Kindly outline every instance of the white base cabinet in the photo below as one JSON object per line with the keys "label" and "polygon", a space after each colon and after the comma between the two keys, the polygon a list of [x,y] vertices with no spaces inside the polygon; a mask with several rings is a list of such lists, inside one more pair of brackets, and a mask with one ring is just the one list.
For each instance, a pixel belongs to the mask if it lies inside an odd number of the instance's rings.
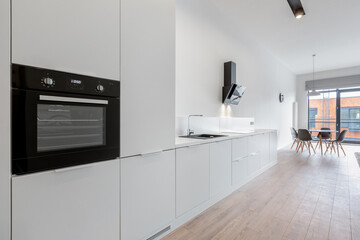
{"label": "white base cabinet", "polygon": [[268,133],[264,133],[266,134],[261,134],[261,139],[258,145],[261,150],[261,167],[263,167],[267,166],[270,162],[270,134]]}
{"label": "white base cabinet", "polygon": [[15,177],[12,180],[12,240],[97,240],[101,239],[112,240],[119,240],[120,225],[119,218],[119,200],[120,191],[119,181],[120,175],[119,159],[100,163],[86,165],[79,167]]}
{"label": "white base cabinet", "polygon": [[277,133],[274,131],[235,139],[179,148],[178,149],[142,155],[72,168],[14,177],[12,181],[12,232],[13,240],[74,240],[96,240],[100,239],[113,240],[131,240],[158,239],[203,211],[276,163]]}
{"label": "white base cabinet", "polygon": [[150,237],[170,225],[171,221],[175,219],[175,150],[121,159],[121,240],[128,240],[146,239]]}
{"label": "white base cabinet", "polygon": [[275,131],[272,132],[270,132],[270,141],[269,152],[270,152],[269,156],[270,160],[268,161],[273,162],[277,161],[277,132]]}
{"label": "white base cabinet", "polygon": [[200,145],[176,149],[176,215],[177,217],[196,207],[209,199],[209,192],[210,188],[209,177],[210,168],[209,157],[209,144]]}
{"label": "white base cabinet", "polygon": [[250,136],[248,140],[249,141],[248,146],[248,170],[249,176],[251,176],[261,168],[262,152],[262,147],[260,144],[262,141],[263,136],[262,134],[260,135]]}
{"label": "white base cabinet", "polygon": [[232,140],[232,185],[236,187],[242,185],[247,180],[248,176],[248,138],[239,138],[241,139],[236,139]]}
{"label": "white base cabinet", "polygon": [[215,142],[210,144],[210,197],[213,197],[223,192],[228,189],[231,185],[231,141],[222,141],[220,142]]}
{"label": "white base cabinet", "polygon": [[239,187],[250,179],[256,176],[260,173],[265,169],[273,164],[277,161],[277,131],[271,131],[273,132],[264,133],[256,135],[232,140],[232,186]]}

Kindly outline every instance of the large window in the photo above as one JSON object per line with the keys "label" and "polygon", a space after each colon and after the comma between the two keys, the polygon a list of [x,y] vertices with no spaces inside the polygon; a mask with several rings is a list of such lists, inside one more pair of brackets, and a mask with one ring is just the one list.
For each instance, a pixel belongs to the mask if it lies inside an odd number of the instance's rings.
{"label": "large window", "polygon": [[315,128],[315,124],[316,116],[318,113],[318,109],[316,108],[309,108],[309,128],[313,128],[311,129]]}
{"label": "large window", "polygon": [[336,91],[324,91],[318,96],[309,96],[309,103],[309,129],[314,129],[329,128],[332,130],[336,130],[336,95],[337,97]]}
{"label": "large window", "polygon": [[338,90],[320,91],[320,96],[309,96],[309,104],[308,125],[309,129],[320,129],[324,127],[337,131],[337,134],[344,130],[348,131],[346,135],[345,140],[349,142],[360,143],[360,89],[336,89]]}
{"label": "large window", "polygon": [[341,107],[341,123],[342,121],[341,127],[344,128],[349,128],[350,131],[360,131],[360,107]]}

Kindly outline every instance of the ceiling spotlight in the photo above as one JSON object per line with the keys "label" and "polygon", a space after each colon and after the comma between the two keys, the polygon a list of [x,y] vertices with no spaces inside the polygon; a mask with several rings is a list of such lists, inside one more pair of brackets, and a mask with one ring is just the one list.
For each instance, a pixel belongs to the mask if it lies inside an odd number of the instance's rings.
{"label": "ceiling spotlight", "polygon": [[302,5],[300,0],[287,0],[291,9],[292,10],[295,17],[295,18],[299,19],[303,17],[305,14],[305,12]]}
{"label": "ceiling spotlight", "polygon": [[305,14],[304,10],[303,9],[302,7],[301,9],[297,9],[294,15],[296,15],[294,16],[298,19],[302,18]]}

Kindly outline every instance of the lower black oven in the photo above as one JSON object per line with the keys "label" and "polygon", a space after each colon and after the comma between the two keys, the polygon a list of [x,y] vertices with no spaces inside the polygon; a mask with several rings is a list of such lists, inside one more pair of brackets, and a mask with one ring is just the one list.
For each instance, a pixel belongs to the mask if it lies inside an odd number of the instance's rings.
{"label": "lower black oven", "polygon": [[92,77],[14,64],[12,68],[12,173],[18,175],[22,174],[67,167],[113,159],[119,157],[120,143],[120,82]]}

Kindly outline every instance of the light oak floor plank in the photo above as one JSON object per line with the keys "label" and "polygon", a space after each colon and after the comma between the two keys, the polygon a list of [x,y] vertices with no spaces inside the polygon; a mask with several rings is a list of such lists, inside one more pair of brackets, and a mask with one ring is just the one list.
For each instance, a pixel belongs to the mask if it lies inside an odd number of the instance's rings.
{"label": "light oak floor plank", "polygon": [[347,153],[346,157],[341,154],[339,159],[335,153],[322,156],[318,153],[311,156],[306,152],[297,154],[289,148],[279,151],[278,156],[278,164],[240,188],[229,196],[194,218],[164,238],[164,240],[225,240],[246,239],[255,240],[304,239],[325,240],[329,239],[342,240],[350,239],[355,240],[360,240],[360,169],[353,153],[360,150],[360,146],[348,145],[344,144],[344,148]]}

